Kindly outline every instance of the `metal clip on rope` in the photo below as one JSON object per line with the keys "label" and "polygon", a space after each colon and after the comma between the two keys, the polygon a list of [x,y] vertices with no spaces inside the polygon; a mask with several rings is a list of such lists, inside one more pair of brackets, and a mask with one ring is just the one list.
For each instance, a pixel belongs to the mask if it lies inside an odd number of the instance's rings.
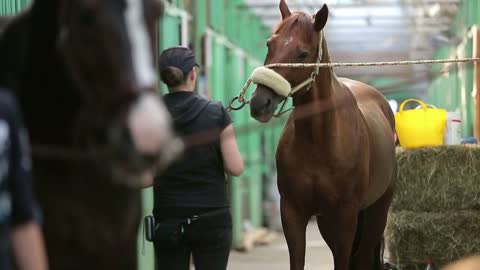
{"label": "metal clip on rope", "polygon": [[[227,111],[236,111],[241,109],[246,105],[250,103],[250,100],[245,100],[245,94],[248,88],[252,82],[249,78],[246,83],[240,92],[240,94],[232,99],[229,103],[229,106],[227,107]],[[237,106],[234,106],[234,103],[237,102],[241,104]]]}

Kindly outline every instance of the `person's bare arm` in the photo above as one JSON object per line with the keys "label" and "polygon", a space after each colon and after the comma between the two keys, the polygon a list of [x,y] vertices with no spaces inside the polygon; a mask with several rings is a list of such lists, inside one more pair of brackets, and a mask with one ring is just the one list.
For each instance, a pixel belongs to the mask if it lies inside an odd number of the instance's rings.
{"label": "person's bare arm", "polygon": [[44,242],[40,228],[38,224],[31,222],[25,224],[19,225],[13,228],[11,238],[13,254],[19,270],[44,270],[48,269],[47,256],[44,247]]}
{"label": "person's bare arm", "polygon": [[224,163],[225,170],[229,175],[236,176],[240,176],[244,170],[244,162],[240,153],[236,139],[235,133],[232,124],[229,124],[222,132],[220,135],[221,150]]}

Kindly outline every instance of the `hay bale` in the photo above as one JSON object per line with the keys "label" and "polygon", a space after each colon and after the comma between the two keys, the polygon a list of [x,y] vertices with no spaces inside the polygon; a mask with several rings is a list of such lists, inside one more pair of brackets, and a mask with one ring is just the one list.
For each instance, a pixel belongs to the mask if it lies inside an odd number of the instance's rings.
{"label": "hay bale", "polygon": [[439,212],[451,210],[480,210],[480,145],[460,145],[456,146],[444,146],[424,148],[409,150],[397,149],[397,159],[399,168],[395,195],[391,207],[393,211],[405,210],[423,212]]}
{"label": "hay bale", "polygon": [[418,213],[407,211],[399,211],[401,212],[390,213],[385,234],[386,246],[389,256],[388,260],[392,263],[397,265],[403,270],[424,269],[426,260],[432,259],[438,268],[456,260],[471,255],[480,254],[480,211],[456,211],[440,213]]}

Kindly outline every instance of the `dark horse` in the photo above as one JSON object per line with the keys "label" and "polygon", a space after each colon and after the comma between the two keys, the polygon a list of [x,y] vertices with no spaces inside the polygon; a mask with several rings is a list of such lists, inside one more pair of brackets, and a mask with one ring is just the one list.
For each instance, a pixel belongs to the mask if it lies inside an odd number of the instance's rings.
{"label": "dark horse", "polygon": [[[284,77],[293,87],[314,76],[314,81],[293,95],[293,103],[295,107],[284,128],[277,150],[278,187],[281,195],[281,212],[283,228],[289,249],[291,270],[304,269],[305,257],[305,230],[310,217],[316,216],[319,230],[332,252],[336,270],[357,269],[381,269],[380,250],[389,207],[394,189],[396,170],[394,139],[394,117],[388,103],[382,94],[372,87],[356,81],[336,77],[332,68],[322,68],[317,72],[309,68],[271,67],[274,71]],[[330,61],[326,40],[321,37],[328,18],[328,9],[325,5],[316,15],[312,16],[302,13],[291,13],[286,3],[282,0],[280,4],[282,20],[268,41],[268,53],[264,64],[283,63],[310,63]],[[259,84],[251,100],[251,115],[262,123],[271,120],[278,105],[285,98],[272,88]]]}
{"label": "dark horse", "polygon": [[170,127],[170,116],[155,92],[157,88],[153,42],[156,22],[163,11],[163,6],[159,0],[36,0],[27,10],[12,18],[4,28],[0,38],[0,86],[10,88],[18,100],[33,144],[35,189],[43,214],[47,250],[51,269],[137,269],[137,234],[141,211],[140,187],[144,176],[152,172],[157,165],[163,166],[173,155],[176,139]]}

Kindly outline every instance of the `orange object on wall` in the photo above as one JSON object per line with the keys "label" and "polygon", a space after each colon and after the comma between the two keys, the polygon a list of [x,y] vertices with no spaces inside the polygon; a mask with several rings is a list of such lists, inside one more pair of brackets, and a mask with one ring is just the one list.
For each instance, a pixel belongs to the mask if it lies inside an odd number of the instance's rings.
{"label": "orange object on wall", "polygon": [[[475,62],[474,67],[474,85],[473,94],[475,110],[474,129],[474,135],[476,139],[480,141],[480,62]],[[476,58],[480,58],[480,30],[478,26],[474,26],[473,33],[473,56]]]}

